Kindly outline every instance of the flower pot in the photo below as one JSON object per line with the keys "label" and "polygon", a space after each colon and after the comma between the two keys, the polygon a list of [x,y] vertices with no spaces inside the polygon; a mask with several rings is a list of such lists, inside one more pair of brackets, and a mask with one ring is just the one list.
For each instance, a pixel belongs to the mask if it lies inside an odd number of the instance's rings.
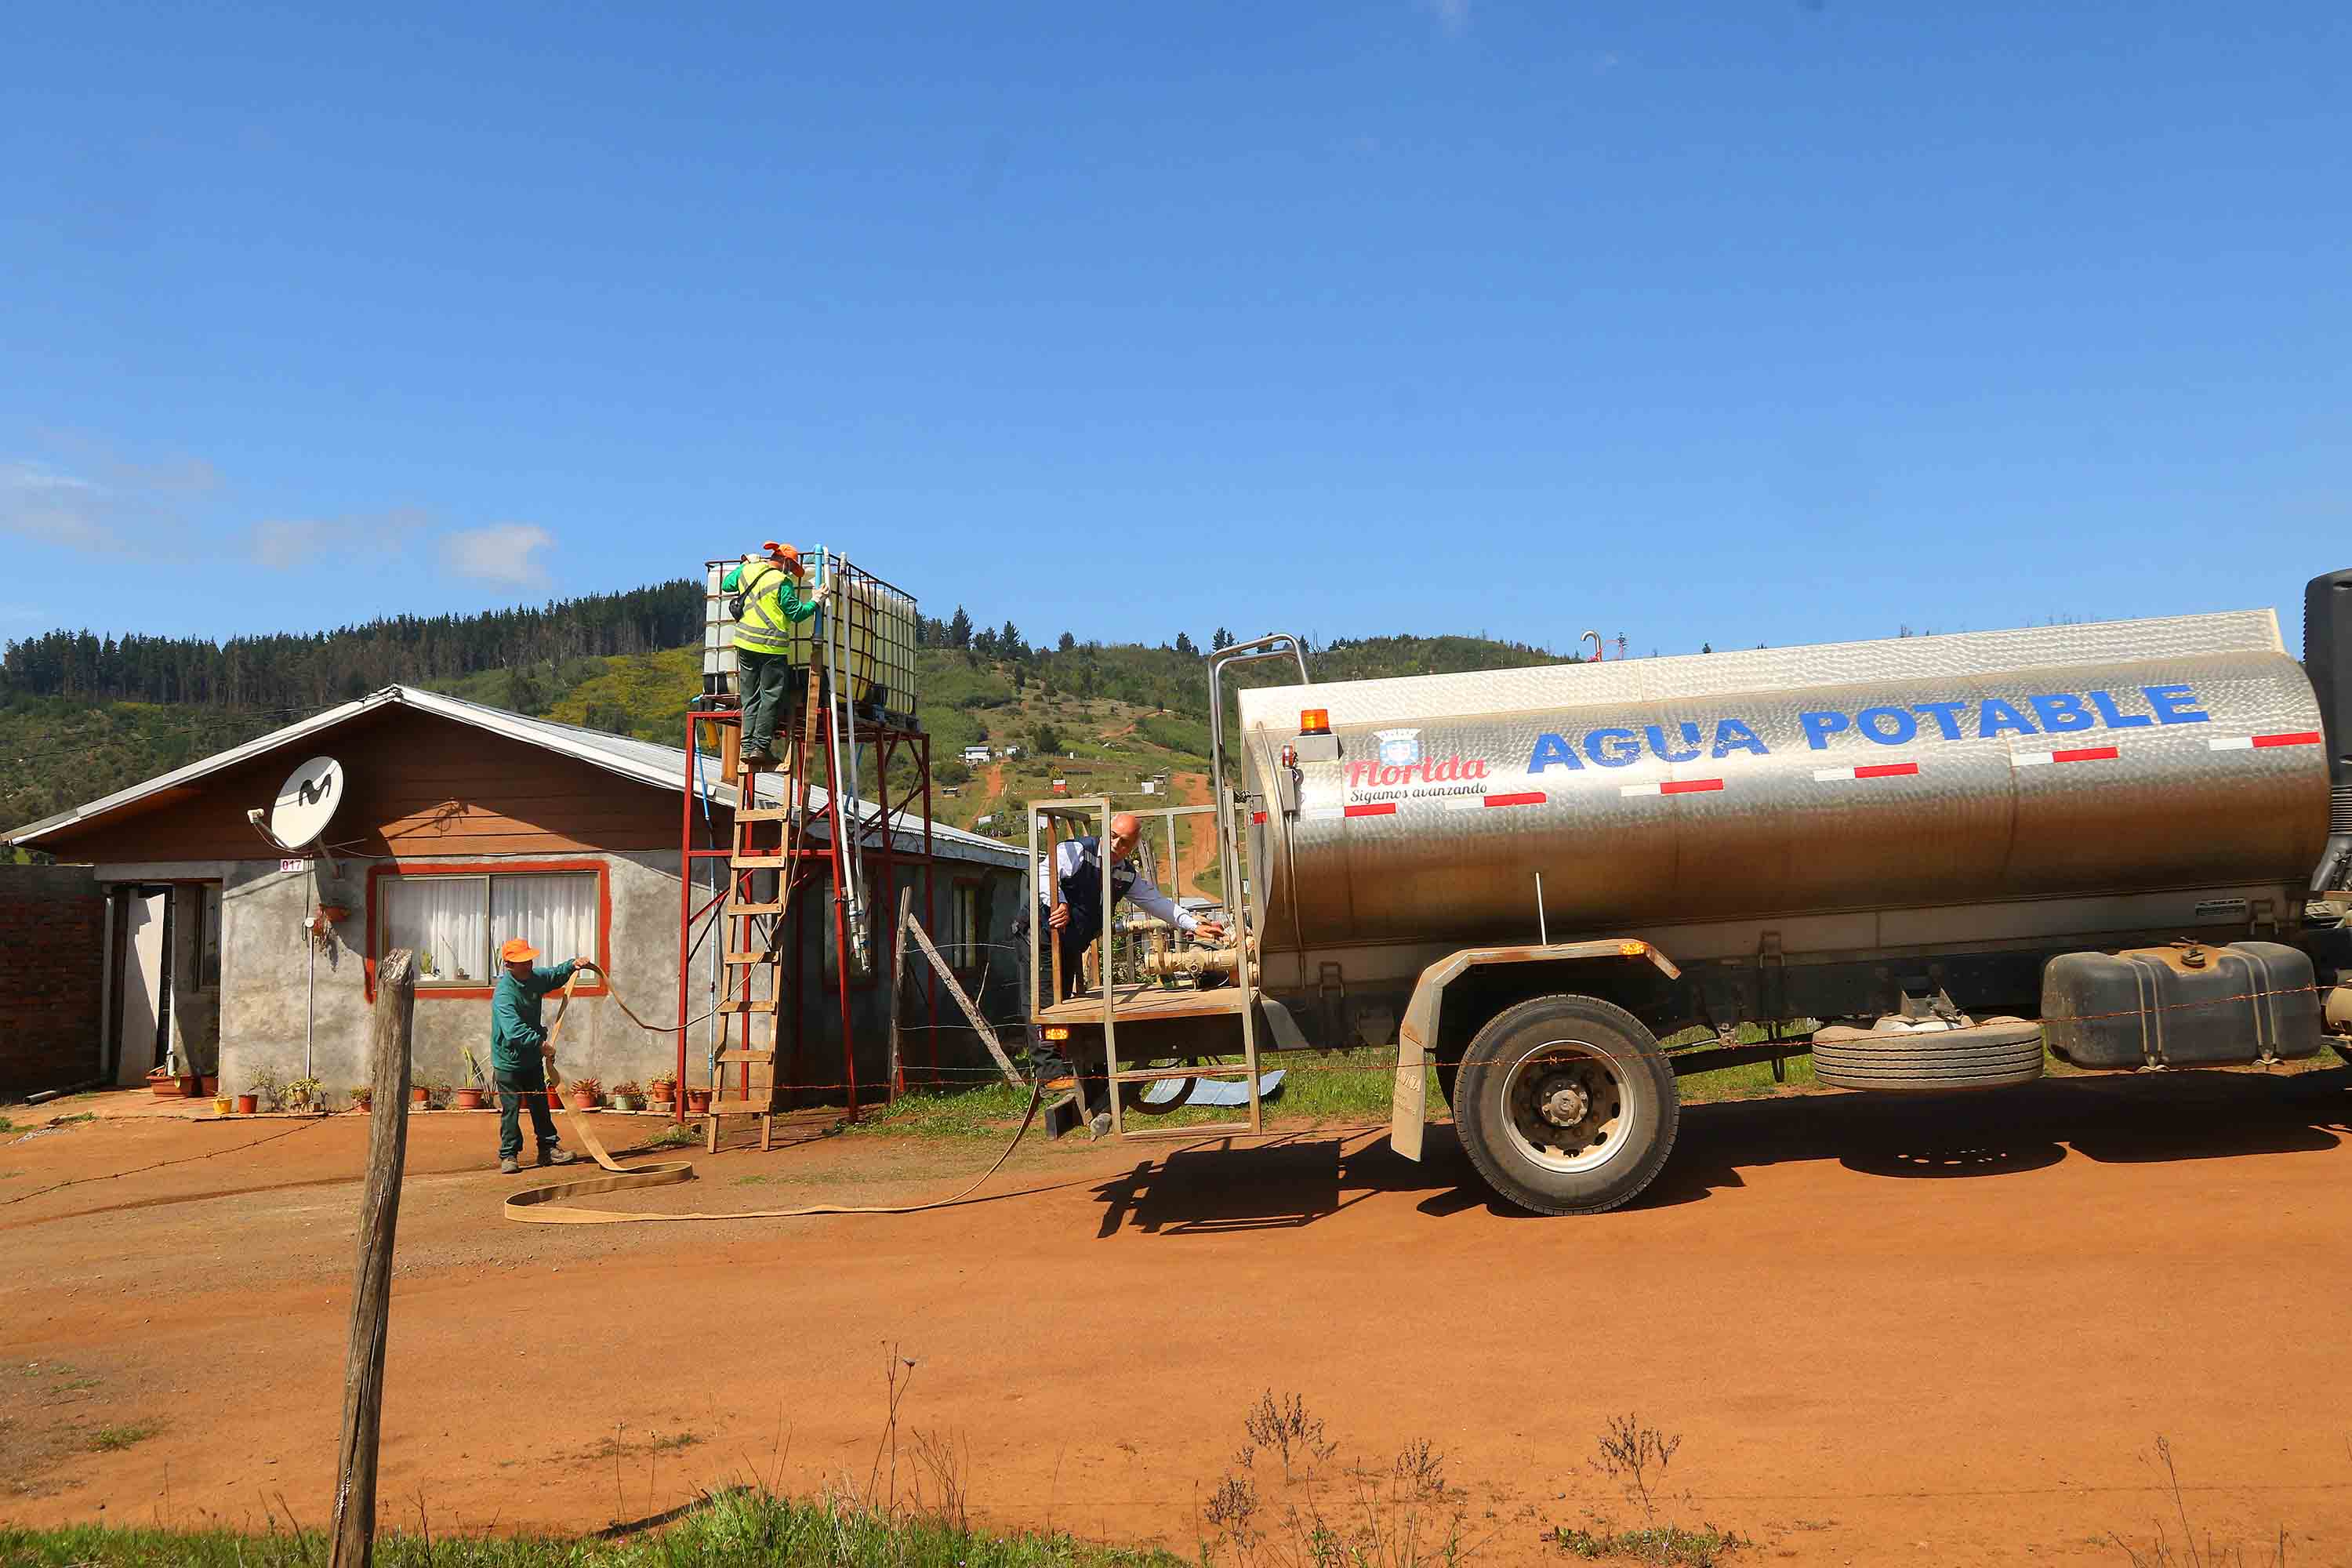
{"label": "flower pot", "polygon": [[481,1089],[469,1087],[455,1089],[452,1108],[458,1110],[481,1110],[485,1104],[484,1092]]}
{"label": "flower pot", "polygon": [[216,1075],[207,1074],[201,1077],[201,1093],[205,1096],[218,1096],[218,1079]]}
{"label": "flower pot", "polygon": [[422,1086],[412,1086],[412,1104],[420,1107],[429,1106],[430,1099],[429,1090]]}
{"label": "flower pot", "polygon": [[356,1113],[366,1114],[372,1111],[372,1096],[364,1098],[354,1097],[352,1103],[352,1110]]}
{"label": "flower pot", "polygon": [[642,1110],[642,1100],[636,1095],[617,1094],[612,1097],[611,1108],[616,1111],[626,1112],[635,1112]]}
{"label": "flower pot", "polygon": [[257,1114],[257,1094],[247,1093],[235,1096],[235,1114],[245,1115]]}
{"label": "flower pot", "polygon": [[180,1097],[187,1099],[201,1099],[204,1095],[204,1080],[199,1075],[182,1075],[176,1079],[177,1090]]}
{"label": "flower pot", "polygon": [[230,1115],[232,1111],[232,1101],[230,1098],[223,1096],[215,1096],[213,1100],[214,1114],[224,1117]]}
{"label": "flower pot", "polygon": [[591,1110],[596,1109],[597,1098],[593,1092],[574,1090],[570,1093],[569,1098],[572,1108],[576,1110]]}
{"label": "flower pot", "polygon": [[150,1075],[148,1081],[152,1095],[157,1098],[169,1098],[179,1097],[182,1093],[178,1079],[160,1070]]}
{"label": "flower pot", "polygon": [[546,1097],[551,1110],[560,1110],[565,1108],[562,1093],[560,1089],[551,1088],[546,1092]]}
{"label": "flower pot", "polygon": [[711,1092],[706,1089],[690,1089],[686,1091],[688,1110],[693,1114],[703,1114],[709,1112]]}

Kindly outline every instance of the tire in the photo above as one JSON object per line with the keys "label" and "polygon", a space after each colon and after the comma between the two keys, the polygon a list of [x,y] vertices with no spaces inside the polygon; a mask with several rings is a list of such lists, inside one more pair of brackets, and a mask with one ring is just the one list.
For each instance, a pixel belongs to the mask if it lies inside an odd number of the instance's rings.
{"label": "tire", "polygon": [[2034,1081],[2043,1074],[2042,1030],[2037,1022],[2002,1016],[1963,1028],[1939,1031],[1881,1032],[1832,1025],[1813,1036],[1812,1057],[1817,1080],[1836,1087],[1863,1090],[1928,1091],[2009,1087]]}
{"label": "tire", "polygon": [[1633,1199],[1654,1179],[1671,1152],[1678,1123],[1679,1104],[1674,1075],[1654,1036],[1636,1017],[1612,1004],[1583,995],[1556,994],[1522,1002],[1496,1016],[1471,1041],[1457,1068],[1453,1100],[1460,1140],[1476,1169],[1500,1196],[1532,1212],[1555,1215],[1601,1213]]}

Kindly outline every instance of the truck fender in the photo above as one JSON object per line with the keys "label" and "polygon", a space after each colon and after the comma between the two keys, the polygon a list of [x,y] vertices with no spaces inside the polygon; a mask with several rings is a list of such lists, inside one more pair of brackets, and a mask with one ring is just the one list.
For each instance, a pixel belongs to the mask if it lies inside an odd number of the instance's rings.
{"label": "truck fender", "polygon": [[1556,944],[1460,950],[1427,966],[1419,978],[1398,1029],[1398,1060],[1391,1100],[1391,1146],[1398,1153],[1416,1162],[1422,1159],[1427,1107],[1427,1069],[1433,1063],[1444,993],[1451,983],[1471,970],[1494,965],[1598,959],[1645,957],[1669,979],[1679,978],[1681,972],[1668,956],[1645,941],[1631,938],[1606,938]]}

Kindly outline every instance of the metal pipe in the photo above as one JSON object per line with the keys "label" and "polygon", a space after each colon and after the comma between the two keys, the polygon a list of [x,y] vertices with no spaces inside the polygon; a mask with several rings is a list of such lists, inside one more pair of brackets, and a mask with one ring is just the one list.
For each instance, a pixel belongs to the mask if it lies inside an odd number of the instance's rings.
{"label": "metal pipe", "polygon": [[1539,945],[1549,946],[1548,931],[1546,921],[1542,873],[1538,870],[1534,873],[1537,911],[1538,921]]}

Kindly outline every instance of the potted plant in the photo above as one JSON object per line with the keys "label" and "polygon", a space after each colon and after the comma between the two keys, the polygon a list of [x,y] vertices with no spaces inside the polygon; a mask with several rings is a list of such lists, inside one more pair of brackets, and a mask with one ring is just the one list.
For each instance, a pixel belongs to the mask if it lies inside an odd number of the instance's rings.
{"label": "potted plant", "polygon": [[592,1077],[570,1079],[564,1086],[573,1110],[593,1110],[599,1105],[601,1085],[597,1079]]}
{"label": "potted plant", "polygon": [[677,1081],[674,1075],[666,1072],[656,1075],[647,1080],[647,1093],[653,1110],[667,1113],[675,1107]]}
{"label": "potted plant", "polygon": [[642,1110],[645,1102],[643,1089],[635,1080],[625,1080],[613,1086],[609,1092],[610,1107],[617,1111],[635,1112]]}
{"label": "potted plant", "polygon": [[311,1076],[290,1079],[284,1085],[279,1097],[281,1108],[289,1112],[299,1114],[315,1112],[322,1109],[321,1101],[323,1087],[322,1081]]}
{"label": "potted plant", "polygon": [[689,1088],[686,1089],[687,1108],[689,1114],[706,1114],[709,1110],[712,1093],[708,1088]]}
{"label": "potted plant", "polygon": [[279,1079],[273,1069],[262,1068],[252,1075],[249,1092],[238,1096],[236,1108],[239,1114],[254,1114],[262,1110],[276,1110],[278,1107],[282,1086]]}
{"label": "potted plant", "polygon": [[158,1067],[150,1070],[146,1076],[152,1093],[158,1099],[179,1097],[182,1093],[179,1079],[166,1067]]}
{"label": "potted plant", "polygon": [[469,1046],[460,1046],[466,1077],[466,1081],[453,1090],[452,1110],[480,1110],[486,1102],[485,1079],[478,1061]]}
{"label": "potted plant", "polygon": [[215,1095],[213,1100],[214,1112],[215,1116],[226,1117],[232,1114],[233,1102],[231,1097]]}
{"label": "potted plant", "polygon": [[373,1096],[373,1084],[359,1084],[352,1087],[349,1091],[352,1107],[355,1111],[367,1112],[372,1109]]}
{"label": "potted plant", "polygon": [[444,1080],[429,1079],[415,1087],[414,1099],[415,1104],[429,1109],[443,1109],[448,1106],[450,1086]]}

